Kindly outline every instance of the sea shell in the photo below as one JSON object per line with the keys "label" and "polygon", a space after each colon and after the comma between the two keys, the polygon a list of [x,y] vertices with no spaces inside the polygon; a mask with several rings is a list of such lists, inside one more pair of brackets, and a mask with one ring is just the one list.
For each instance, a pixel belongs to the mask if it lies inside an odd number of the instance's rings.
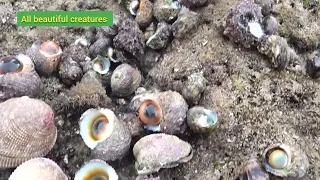
{"label": "sea shell", "polygon": [[186,35],[193,29],[197,28],[200,22],[200,15],[197,13],[188,9],[189,8],[183,7],[182,8],[180,12],[179,12],[177,20],[172,24],[173,34],[174,37],[182,38]]}
{"label": "sea shell", "polygon": [[66,175],[58,165],[53,161],[49,159],[45,158],[35,158],[27,161],[18,166],[8,179],[11,180],[19,180],[23,179],[30,180],[68,180],[68,178]]}
{"label": "sea shell", "polygon": [[[182,134],[186,131],[187,125],[186,118],[188,109],[188,105],[182,96],[178,92],[170,91],[164,91],[166,92],[153,93],[149,93],[137,95],[133,98],[130,105],[133,110],[137,112],[138,116],[140,117],[140,121],[144,124],[144,128],[149,131],[156,132],[161,132],[169,134]],[[145,106],[150,104],[153,106]],[[148,114],[148,116],[145,115]]]}
{"label": "sea shell", "polygon": [[98,55],[103,56],[107,56],[108,52],[108,47],[110,47],[112,43],[112,40],[108,38],[104,37],[102,37],[100,38],[89,47],[89,54],[91,58],[94,58],[98,56]]}
{"label": "sea shell", "polygon": [[153,8],[153,3],[149,0],[141,0],[140,2],[139,11],[135,19],[138,24],[141,28],[145,28],[149,26],[151,23],[153,19],[153,12],[152,14]]}
{"label": "sea shell", "polygon": [[108,54],[107,52],[108,57],[111,61],[115,63],[120,62],[124,60],[124,58],[119,57],[122,56],[123,56],[120,52],[111,47],[108,48]]}
{"label": "sea shell", "polygon": [[142,138],[134,145],[133,149],[133,153],[136,159],[135,167],[138,175],[146,175],[151,174],[158,171],[162,168],[170,168],[178,166],[181,163],[185,163],[192,159],[193,155],[193,151],[191,145],[175,136],[171,135],[164,134],[154,134],[148,135]]}
{"label": "sea shell", "polygon": [[56,43],[52,41],[47,41],[42,43],[38,42],[35,42],[32,46],[32,47],[27,50],[26,53],[31,59],[34,62],[36,71],[42,76],[46,76],[46,77],[50,75],[55,71],[56,71],[60,62],[62,54],[62,50],[60,46]]}
{"label": "sea shell", "polygon": [[4,148],[0,148],[0,168],[8,168],[17,166],[23,162],[36,157],[41,157],[47,154],[55,144],[57,135],[57,130],[54,123],[54,114],[52,108],[41,100],[30,98],[26,96],[16,98],[12,98],[4,102],[0,103],[0,117],[1,121],[0,132],[0,146]]}
{"label": "sea shell", "polygon": [[113,167],[111,166],[107,163],[101,160],[97,159],[90,160],[92,161],[87,162],[76,172],[74,180],[87,180],[91,179],[111,180],[117,180],[119,179],[117,174]]}
{"label": "sea shell", "polygon": [[267,171],[277,176],[283,177],[287,177],[300,178],[304,177],[308,170],[310,165],[309,166],[309,161],[307,155],[302,150],[297,147],[295,147],[283,144],[277,144],[269,147],[265,150],[264,155],[264,165]]}
{"label": "sea shell", "polygon": [[254,0],[254,3],[258,4],[262,9],[262,13],[265,17],[266,16],[270,15],[274,5],[274,0]]}
{"label": "sea shell", "polygon": [[111,77],[111,86],[112,92],[116,95],[120,97],[124,97],[133,94],[134,92],[139,86],[142,80],[142,77],[139,70],[135,68],[134,68],[128,64],[125,63],[120,65],[113,71],[113,73]]}
{"label": "sea shell", "polygon": [[198,104],[201,97],[201,95],[204,91],[205,90],[207,81],[203,75],[203,73],[201,72],[199,73],[194,73],[188,76],[186,81],[185,82],[181,93],[184,98],[188,103],[189,105]]}
{"label": "sea shell", "polygon": [[273,68],[281,70],[287,67],[289,63],[293,63],[299,59],[299,58],[294,49],[290,48],[286,40],[286,39],[283,38],[277,35],[267,35],[262,38],[261,39],[259,46],[257,48],[260,53],[265,55],[269,57],[270,58],[270,62]]}
{"label": "sea shell", "polygon": [[59,76],[65,84],[70,85],[72,85],[81,80],[83,73],[82,69],[78,63],[71,58],[65,58],[67,59],[62,59],[64,60],[60,63],[59,72]]}
{"label": "sea shell", "polygon": [[92,61],[92,66],[94,67],[92,67],[94,71],[98,72],[100,74],[105,74],[109,72],[111,64],[109,59],[101,56],[99,55],[94,59]]}
{"label": "sea shell", "polygon": [[113,161],[121,158],[126,155],[130,147],[131,139],[131,133],[126,123],[119,121],[113,112],[109,109],[89,109],[85,112],[84,112],[80,118],[79,124],[80,128],[80,134],[85,143],[88,147],[92,149],[92,155],[96,158],[101,159],[107,161]]}
{"label": "sea shell", "polygon": [[35,72],[33,63],[29,57],[21,54],[16,56],[8,56],[0,58],[0,102],[4,101],[13,97],[19,97],[23,96],[36,97],[40,92],[41,80],[38,74]]}
{"label": "sea shell", "polygon": [[269,174],[265,171],[264,167],[260,164],[256,158],[252,158],[245,162],[245,163],[241,174],[238,179],[241,180],[269,180]]}
{"label": "sea shell", "polygon": [[171,36],[172,36],[172,30],[170,25],[164,21],[162,21],[158,23],[156,32],[147,40],[146,45],[151,48],[156,50],[161,49],[166,47],[169,41]]}
{"label": "sea shell", "polygon": [[187,118],[187,122],[190,128],[195,132],[203,133],[207,133],[212,131],[216,129],[219,124],[217,113],[214,111],[206,109],[203,107],[199,106],[195,106],[188,110]]}

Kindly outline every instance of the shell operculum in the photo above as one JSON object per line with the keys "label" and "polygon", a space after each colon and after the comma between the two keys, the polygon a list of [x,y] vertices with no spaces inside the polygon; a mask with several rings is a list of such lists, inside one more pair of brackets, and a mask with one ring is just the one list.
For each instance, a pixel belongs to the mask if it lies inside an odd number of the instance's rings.
{"label": "shell operculum", "polygon": [[101,142],[106,140],[112,133],[114,125],[114,120],[115,116],[113,112],[111,110],[107,109],[90,109],[85,112],[84,112],[80,118],[80,123],[79,121],[80,129],[80,134],[82,138],[85,143],[89,148],[93,149]]}
{"label": "shell operculum", "polygon": [[109,59],[101,56],[99,55],[94,59],[92,60],[93,66],[93,70],[99,73],[100,74],[105,74],[109,72],[111,64]]}
{"label": "shell operculum", "polygon": [[121,61],[121,60],[117,58],[116,53],[115,53],[113,48],[111,47],[109,47],[108,50],[108,57],[111,61],[116,63]]}
{"label": "shell operculum", "polygon": [[81,167],[79,171],[76,172],[75,176],[75,180],[85,180],[89,179],[110,180],[118,180],[118,176],[114,168],[107,163],[103,161],[98,159],[95,159],[85,163],[85,165]]}
{"label": "shell operculum", "polygon": [[52,57],[57,56],[62,54],[62,50],[60,46],[56,43],[53,41],[46,41],[42,43],[38,42],[33,43],[32,48],[34,48],[38,49],[40,53],[46,57]]}
{"label": "shell operculum", "polygon": [[28,56],[21,54],[20,54],[16,56],[10,56],[4,57],[0,59],[0,75],[6,74],[7,73],[17,73],[26,72],[30,72],[34,70],[34,65],[32,61]]}
{"label": "shell operculum", "polygon": [[162,111],[160,105],[155,101],[151,99],[145,99],[141,104],[139,107],[138,112],[139,119],[146,125],[150,126],[154,126],[159,124],[162,118]]}

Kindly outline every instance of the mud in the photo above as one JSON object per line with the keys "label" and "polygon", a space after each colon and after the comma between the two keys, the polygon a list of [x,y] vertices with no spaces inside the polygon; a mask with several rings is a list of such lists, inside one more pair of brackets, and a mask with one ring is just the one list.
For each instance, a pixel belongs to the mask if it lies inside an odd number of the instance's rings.
{"label": "mud", "polygon": [[[262,152],[270,145],[276,143],[297,144],[307,153],[311,166],[304,180],[315,180],[320,179],[320,152],[319,148],[320,140],[320,128],[319,124],[320,110],[320,85],[318,80],[314,80],[307,76],[305,69],[305,59],[309,52],[306,46],[311,44],[313,50],[314,43],[303,43],[303,51],[300,62],[293,67],[280,72],[272,69],[267,58],[261,55],[255,50],[247,50],[222,36],[221,25],[229,9],[241,0],[209,0],[207,6],[193,10],[202,16],[202,23],[195,29],[189,32],[184,38],[174,39],[156,63],[141,62],[140,65],[147,64],[142,69],[145,79],[142,86],[148,89],[156,88],[160,90],[180,90],[176,85],[187,80],[187,76],[193,73],[203,71],[204,75],[208,82],[199,104],[217,111],[221,124],[217,130],[209,135],[190,134],[186,139],[191,143],[195,151],[193,159],[189,162],[172,169],[165,169],[153,175],[166,180],[230,180],[235,179],[241,171],[240,165],[251,156],[256,156],[262,162]],[[36,40],[45,40],[52,39],[57,41],[63,49],[83,34],[85,28],[51,27],[52,28],[17,27],[14,20],[16,10],[72,10],[91,9],[112,10],[117,14],[124,14],[128,12],[111,0],[106,1],[100,0],[79,1],[65,0],[25,0],[21,1],[9,0],[0,0],[0,55],[16,54],[24,51]],[[70,112],[56,113],[56,124],[58,128],[58,139],[54,149],[46,156],[56,161],[71,179],[84,162],[90,160],[91,152],[84,144],[79,134],[78,120],[81,113]],[[44,86],[39,97],[51,105],[55,97],[69,89],[60,80],[54,77],[43,79]],[[132,152],[121,161],[112,163],[119,175],[119,179],[134,180],[137,176],[134,170],[134,159]],[[112,100],[112,109],[119,115],[124,113],[122,107],[128,99],[121,100],[115,99],[107,90],[107,94]],[[293,30],[291,21],[286,20],[280,32],[285,34],[287,29]],[[0,171],[0,179],[7,179],[13,169]],[[292,47],[299,49],[300,46],[293,43]],[[155,53],[150,53],[148,57],[156,57]],[[272,176],[271,179],[279,179]]]}

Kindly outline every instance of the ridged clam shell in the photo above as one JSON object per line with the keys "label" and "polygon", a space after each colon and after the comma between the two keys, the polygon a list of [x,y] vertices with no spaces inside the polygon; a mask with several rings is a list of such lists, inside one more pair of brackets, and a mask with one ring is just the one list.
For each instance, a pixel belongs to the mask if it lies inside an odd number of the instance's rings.
{"label": "ridged clam shell", "polygon": [[57,134],[57,130],[54,124],[54,116],[52,108],[41,100],[30,98],[26,96],[17,98],[13,98],[1,103],[0,104],[0,117],[1,121],[0,130],[0,168],[6,168],[15,167],[19,165],[23,162],[36,157],[41,157],[47,154],[55,144]]}
{"label": "ridged clam shell", "polygon": [[8,180],[20,180],[24,179],[29,180],[68,180],[67,176],[65,174],[59,166],[53,161],[49,159],[45,158],[34,158],[23,163],[18,167],[16,169],[11,175]]}

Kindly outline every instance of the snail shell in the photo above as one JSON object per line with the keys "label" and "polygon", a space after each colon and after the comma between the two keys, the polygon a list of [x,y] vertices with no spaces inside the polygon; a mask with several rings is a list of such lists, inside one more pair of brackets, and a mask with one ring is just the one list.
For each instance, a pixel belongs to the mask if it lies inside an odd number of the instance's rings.
{"label": "snail shell", "polygon": [[267,35],[262,38],[258,47],[257,48],[259,52],[271,58],[270,61],[274,69],[282,69],[286,68],[288,64],[293,62],[300,58],[297,55],[294,50],[290,48],[285,39],[277,35]]}
{"label": "snail shell", "polygon": [[41,157],[47,154],[55,144],[57,135],[57,130],[54,124],[54,115],[53,111],[49,105],[42,101],[37,99],[33,99],[25,96],[17,98],[12,98],[0,104],[0,117],[1,121],[0,132],[0,147],[4,147],[0,149],[0,168],[8,168],[17,166],[23,162],[36,157]]}
{"label": "snail shell", "polygon": [[49,159],[45,158],[35,158],[27,161],[18,166],[8,179],[11,180],[19,180],[23,179],[34,180],[68,180],[67,176],[66,175],[58,165],[53,161]]}
{"label": "snail shell", "polygon": [[187,126],[186,119],[188,109],[188,105],[182,96],[178,92],[170,91],[163,92],[148,94],[144,94],[138,95],[133,98],[131,102],[131,107],[137,111],[140,120],[144,125],[145,129],[156,132],[161,132],[169,134],[183,134],[186,130]]}
{"label": "snail shell", "polygon": [[118,176],[114,168],[107,163],[101,160],[97,159],[94,159],[86,163],[81,167],[79,171],[76,172],[74,180],[100,179],[103,180],[118,180]]}
{"label": "snail shell", "polygon": [[152,15],[153,7],[153,3],[149,0],[141,0],[140,3],[139,10],[137,15],[135,19],[136,21],[140,27],[145,28],[149,26],[153,19],[153,13]]}
{"label": "snail shell", "polygon": [[176,18],[177,17],[179,13],[181,8],[181,3],[180,5],[179,1],[171,0],[155,0],[154,3],[153,10],[153,14],[155,18],[159,21],[169,21]]}
{"label": "snail shell", "polygon": [[46,76],[46,77],[53,73],[55,71],[56,71],[60,62],[62,54],[62,50],[60,46],[56,43],[52,41],[47,41],[40,44],[39,42],[35,42],[32,46],[32,47],[27,50],[27,55],[30,56],[31,60],[34,62],[36,71],[42,76]]}
{"label": "snail shell", "polygon": [[119,65],[114,71],[111,77],[111,86],[112,92],[116,95],[120,97],[124,97],[133,94],[134,92],[139,86],[142,80],[142,77],[138,69],[134,68],[128,64],[124,63],[124,64]]}
{"label": "snail shell", "polygon": [[188,110],[187,118],[187,122],[189,126],[193,131],[201,133],[207,133],[212,131],[215,130],[219,123],[217,113],[214,111],[206,109],[203,107],[199,106],[195,106]]}
{"label": "snail shell", "polygon": [[146,175],[151,174],[158,171],[162,168],[170,168],[178,166],[181,163],[187,162],[192,159],[193,153],[192,146],[188,143],[182,140],[175,136],[161,133],[162,134],[154,134],[148,135],[142,138],[134,145],[133,149],[133,153],[136,159],[135,167],[138,175]]}
{"label": "snail shell", "polygon": [[289,177],[300,178],[304,177],[304,176],[309,168],[309,161],[307,156],[302,150],[295,147],[290,146],[282,144],[279,144],[271,146],[265,150],[264,155],[264,165],[267,171],[277,176],[284,177]]}
{"label": "snail shell", "polygon": [[250,160],[246,162],[243,168],[244,168],[243,170],[244,172],[240,175],[239,180],[269,180],[269,174],[265,171],[264,167],[260,164],[256,158],[251,158]]}
{"label": "snail shell", "polygon": [[109,72],[111,64],[109,59],[101,56],[99,55],[94,59],[92,61],[92,66],[93,70],[99,73],[100,74],[105,74]]}
{"label": "snail shell", "polygon": [[30,97],[36,97],[40,92],[41,80],[38,74],[35,72],[33,63],[29,57],[21,54],[16,56],[9,56],[0,58],[0,102],[4,101],[13,97],[20,97],[26,95]]}
{"label": "snail shell", "polygon": [[86,145],[93,150],[92,155],[96,158],[101,159],[107,161],[113,161],[117,159],[121,159],[128,151],[130,147],[131,139],[131,133],[126,123],[119,121],[113,112],[109,109],[89,109],[85,112],[84,112],[80,118],[79,124],[80,126],[80,134]]}

